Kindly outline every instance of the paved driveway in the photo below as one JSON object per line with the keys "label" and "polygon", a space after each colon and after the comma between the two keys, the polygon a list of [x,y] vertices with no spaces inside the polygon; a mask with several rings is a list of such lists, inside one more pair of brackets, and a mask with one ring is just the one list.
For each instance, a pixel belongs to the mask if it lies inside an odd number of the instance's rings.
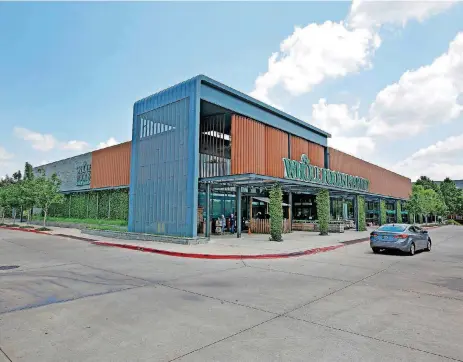
{"label": "paved driveway", "polygon": [[182,259],[114,248],[97,247],[81,241],[0,229],[0,266],[19,266],[14,269],[0,271],[0,361],[189,361],[432,361],[463,360],[463,227],[443,227],[430,232],[434,242],[432,253],[420,253],[415,256],[372,254],[367,243],[353,245],[326,253],[291,259],[240,261]]}

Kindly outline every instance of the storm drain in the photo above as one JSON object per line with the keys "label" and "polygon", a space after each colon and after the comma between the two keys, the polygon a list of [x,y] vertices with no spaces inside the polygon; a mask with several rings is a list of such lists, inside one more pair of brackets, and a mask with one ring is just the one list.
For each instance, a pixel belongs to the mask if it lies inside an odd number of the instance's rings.
{"label": "storm drain", "polygon": [[0,266],[0,271],[2,271],[14,269],[19,268],[19,266],[17,265],[7,265],[3,266]]}

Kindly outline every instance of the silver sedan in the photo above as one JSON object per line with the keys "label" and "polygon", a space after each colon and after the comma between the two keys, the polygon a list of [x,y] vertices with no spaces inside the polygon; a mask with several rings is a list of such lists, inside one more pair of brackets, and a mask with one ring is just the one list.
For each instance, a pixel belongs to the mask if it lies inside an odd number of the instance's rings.
{"label": "silver sedan", "polygon": [[415,225],[401,224],[387,224],[382,226],[370,233],[370,245],[374,253],[378,253],[382,250],[394,249],[414,255],[416,251],[421,250],[430,251],[432,243],[431,239],[427,231]]}

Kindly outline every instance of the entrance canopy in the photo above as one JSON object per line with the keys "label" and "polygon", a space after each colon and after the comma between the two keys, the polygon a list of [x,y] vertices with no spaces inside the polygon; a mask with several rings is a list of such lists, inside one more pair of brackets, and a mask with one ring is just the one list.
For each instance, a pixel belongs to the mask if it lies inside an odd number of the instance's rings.
{"label": "entrance canopy", "polygon": [[330,196],[335,197],[341,197],[348,198],[357,195],[364,196],[365,200],[376,200],[379,198],[387,200],[406,200],[400,198],[377,194],[355,189],[345,189],[330,185],[320,185],[316,183],[287,179],[255,174],[241,174],[234,175],[200,178],[199,180],[200,186],[210,184],[215,189],[226,189],[230,190],[235,187],[267,189],[271,188],[274,183],[279,183],[283,191],[304,194],[315,194],[322,189],[326,189],[330,191]]}

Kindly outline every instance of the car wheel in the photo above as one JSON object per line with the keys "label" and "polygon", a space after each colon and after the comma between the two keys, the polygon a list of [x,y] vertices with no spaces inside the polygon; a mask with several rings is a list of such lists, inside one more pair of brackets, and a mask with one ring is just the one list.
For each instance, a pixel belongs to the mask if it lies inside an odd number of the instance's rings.
{"label": "car wheel", "polygon": [[425,250],[426,251],[430,252],[431,250],[432,242],[431,244],[431,239],[428,239],[427,246]]}
{"label": "car wheel", "polygon": [[413,242],[410,246],[409,254],[412,256],[415,255],[415,250],[416,252],[415,248],[415,244]]}
{"label": "car wheel", "polygon": [[372,248],[373,253],[377,254],[378,253],[380,252],[380,249],[378,248]]}

